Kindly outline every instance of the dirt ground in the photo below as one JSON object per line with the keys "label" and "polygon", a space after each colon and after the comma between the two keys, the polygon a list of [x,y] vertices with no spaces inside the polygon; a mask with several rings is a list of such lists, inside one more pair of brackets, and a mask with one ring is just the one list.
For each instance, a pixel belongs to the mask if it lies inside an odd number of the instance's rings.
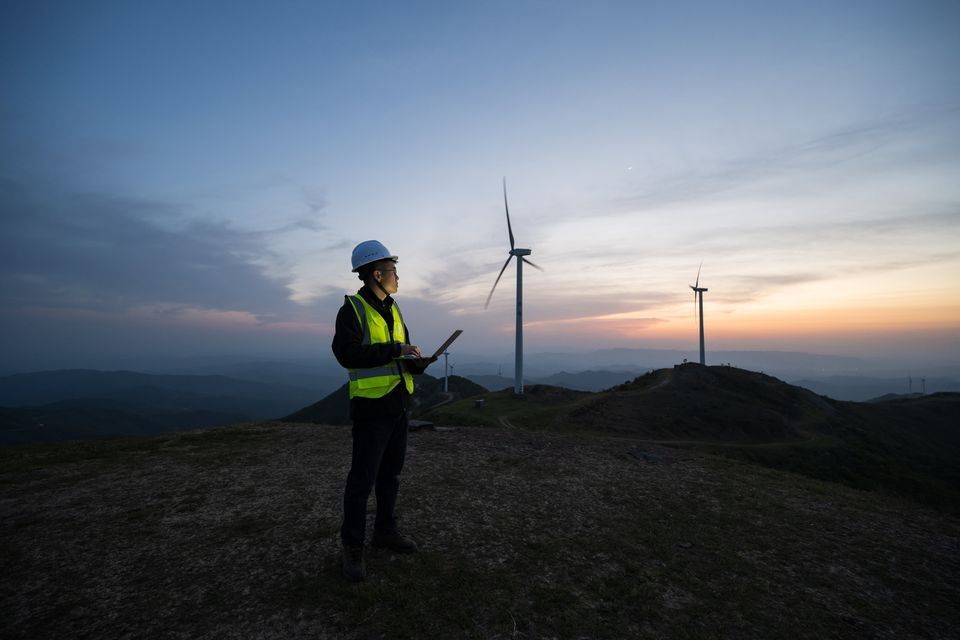
{"label": "dirt ground", "polygon": [[399,503],[402,530],[420,543],[421,553],[403,557],[372,549],[367,555],[369,580],[348,586],[338,574],[340,499],[349,464],[350,428],[264,423],[138,440],[5,449],[0,452],[0,593],[3,603],[0,638],[826,638],[955,638],[960,624],[960,523],[956,518],[906,502],[737,462],[616,438],[485,428],[411,432]]}

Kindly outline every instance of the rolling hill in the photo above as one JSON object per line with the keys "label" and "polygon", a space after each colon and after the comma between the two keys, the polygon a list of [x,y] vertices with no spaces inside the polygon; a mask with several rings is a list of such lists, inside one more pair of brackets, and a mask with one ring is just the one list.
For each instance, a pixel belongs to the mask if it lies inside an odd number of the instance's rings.
{"label": "rolling hill", "polygon": [[585,393],[534,385],[519,399],[509,390],[484,394],[482,407],[472,400],[455,402],[431,410],[426,415],[437,424],[495,426],[609,434],[706,451],[866,489],[881,489],[944,506],[960,504],[960,431],[956,427],[956,416],[960,414],[960,394],[947,393],[879,403],[836,402],[766,375],[729,367],[704,367],[688,364],[654,371],[603,393]]}
{"label": "rolling hill", "polygon": [[[487,392],[484,388],[463,377],[457,376],[450,376],[448,381],[449,397],[443,392],[443,380],[424,373],[415,377],[415,391],[412,399],[410,415],[417,418],[426,411],[442,402],[460,398],[469,398]],[[332,424],[337,425],[350,423],[348,385],[345,384],[317,402],[280,419],[281,422],[305,422],[319,424]]]}

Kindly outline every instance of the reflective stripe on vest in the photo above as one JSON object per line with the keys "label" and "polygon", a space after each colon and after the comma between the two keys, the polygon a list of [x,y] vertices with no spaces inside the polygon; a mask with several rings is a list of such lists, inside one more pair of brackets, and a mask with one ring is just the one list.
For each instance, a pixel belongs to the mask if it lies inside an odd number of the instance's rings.
{"label": "reflective stripe on vest", "polygon": [[[377,367],[348,370],[349,384],[349,397],[379,398],[385,396],[403,381],[408,393],[412,394],[414,390],[413,378],[400,361],[394,361],[388,364]],[[395,302],[391,307],[393,318],[393,332],[379,313],[359,295],[344,296],[351,304],[360,324],[362,333],[361,345],[397,343],[404,343],[406,339],[403,317]]]}
{"label": "reflective stripe on vest", "polygon": [[356,299],[360,296],[344,296],[349,301],[350,301],[361,325],[362,335],[361,345],[369,345],[371,340],[366,311],[364,307],[364,303]]}
{"label": "reflective stripe on vest", "polygon": [[349,379],[353,381],[382,376],[401,376],[400,371],[396,364],[390,364],[382,367],[350,370],[348,373]]}

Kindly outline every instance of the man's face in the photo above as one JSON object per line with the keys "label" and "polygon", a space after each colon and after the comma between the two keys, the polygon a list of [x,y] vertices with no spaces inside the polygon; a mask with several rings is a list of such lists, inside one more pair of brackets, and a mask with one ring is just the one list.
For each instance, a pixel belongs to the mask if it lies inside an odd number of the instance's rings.
{"label": "man's face", "polygon": [[374,276],[385,290],[391,295],[398,291],[399,277],[397,273],[396,263],[387,263],[374,271]]}

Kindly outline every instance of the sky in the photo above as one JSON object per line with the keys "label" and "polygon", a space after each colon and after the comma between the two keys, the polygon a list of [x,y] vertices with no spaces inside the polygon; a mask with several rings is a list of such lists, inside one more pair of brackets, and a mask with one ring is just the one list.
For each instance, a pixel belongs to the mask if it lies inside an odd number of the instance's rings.
{"label": "sky", "polygon": [[473,352],[513,349],[516,272],[508,268],[486,310],[483,304],[509,249],[502,189],[505,178],[514,235],[543,271],[524,269],[524,341],[529,351],[630,347],[698,350],[693,291],[699,268],[708,351],[726,349],[786,350],[923,363],[960,363],[960,4],[951,1],[739,2],[184,2],[7,0],[0,7],[0,342],[4,371],[62,367],[110,367],[130,358],[236,355],[328,358],[336,310],[360,284],[350,272],[350,249],[361,240],[378,239],[399,256],[399,302],[415,342],[432,351],[455,327],[466,330],[456,347]]}

